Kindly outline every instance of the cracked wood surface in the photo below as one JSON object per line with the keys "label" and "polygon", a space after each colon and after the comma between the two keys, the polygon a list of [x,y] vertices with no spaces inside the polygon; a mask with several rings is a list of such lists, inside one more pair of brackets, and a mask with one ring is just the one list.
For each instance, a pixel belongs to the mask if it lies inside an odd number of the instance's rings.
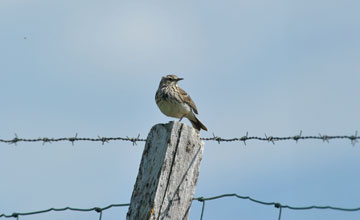
{"label": "cracked wood surface", "polygon": [[177,219],[186,220],[189,216],[190,208],[195,191],[199,173],[200,164],[202,157],[204,144],[200,139],[199,133],[195,129],[180,122],[170,122],[166,124],[156,124],[151,130],[148,136],[143,153],[138,174],[134,188],[129,209],[127,215],[127,220],[154,220]]}

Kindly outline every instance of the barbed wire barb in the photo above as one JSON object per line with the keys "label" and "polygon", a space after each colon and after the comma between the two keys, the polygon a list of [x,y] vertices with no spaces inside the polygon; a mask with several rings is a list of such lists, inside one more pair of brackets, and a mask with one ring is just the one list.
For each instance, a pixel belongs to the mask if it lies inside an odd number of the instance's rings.
{"label": "barbed wire barb", "polygon": [[138,134],[137,138],[130,138],[127,136],[126,136],[129,140],[130,141],[131,141],[134,147],[136,145],[137,147],[137,143],[136,143],[140,138],[140,134]]}
{"label": "barbed wire barb", "polygon": [[330,143],[329,142],[329,136],[325,135],[321,135],[319,132],[319,136],[323,141],[324,142]]}
{"label": "barbed wire barb", "polygon": [[301,138],[302,134],[302,130],[301,129],[299,135],[295,135],[293,138],[296,142],[297,143],[299,142],[297,141]]}
{"label": "barbed wire barb", "polygon": [[11,142],[8,143],[10,144],[15,144],[13,145],[17,146],[17,143],[19,139],[16,133],[14,134],[15,136],[11,141]]}
{"label": "barbed wire barb", "polygon": [[273,144],[274,145],[275,145],[274,138],[273,136],[269,136],[268,138],[265,132],[265,138],[269,141],[267,142],[272,142]]}
{"label": "barbed wire barb", "polygon": [[[45,137],[43,138],[42,139],[43,143],[42,144],[44,147],[45,143],[51,143],[51,139]],[[39,139],[41,139],[40,137]]]}
{"label": "barbed wire barb", "polygon": [[74,137],[71,137],[67,139],[72,143],[72,146],[74,146],[74,142],[75,142],[78,136],[78,133],[76,133]]}
{"label": "barbed wire barb", "polygon": [[241,137],[240,140],[243,141],[245,146],[246,146],[246,141],[248,138],[248,131],[247,131],[245,136]]}
{"label": "barbed wire barb", "polygon": [[351,143],[354,147],[355,145],[358,141],[359,136],[358,138],[357,134],[358,136],[358,132],[356,129],[355,133],[356,134],[350,137]]}
{"label": "barbed wire barb", "polygon": [[101,137],[98,135],[99,140],[103,143],[102,144],[103,146],[105,142],[108,143],[109,143],[109,139],[105,137]]}
{"label": "barbed wire barb", "polygon": [[213,139],[219,143],[217,144],[220,144],[221,138],[219,136],[215,136],[214,132],[213,134],[212,132],[213,136]]}

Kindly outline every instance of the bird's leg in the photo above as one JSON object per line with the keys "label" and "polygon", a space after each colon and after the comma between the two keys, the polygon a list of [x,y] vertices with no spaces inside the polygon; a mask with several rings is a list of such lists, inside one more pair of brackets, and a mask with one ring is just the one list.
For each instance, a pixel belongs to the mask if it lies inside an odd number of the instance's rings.
{"label": "bird's leg", "polygon": [[184,115],[180,117],[179,122],[183,119]]}

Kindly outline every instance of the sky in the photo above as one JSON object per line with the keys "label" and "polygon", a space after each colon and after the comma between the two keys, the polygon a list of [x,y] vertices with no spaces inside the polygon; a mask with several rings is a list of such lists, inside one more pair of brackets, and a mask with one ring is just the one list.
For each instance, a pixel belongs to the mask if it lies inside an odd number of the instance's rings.
{"label": "sky", "polygon": [[[358,100],[360,76],[360,2],[353,0],[321,0],[287,1],[283,0],[167,1],[125,1],[119,0],[89,1],[1,0],[0,5],[0,83],[0,139],[43,137],[72,137],[77,133],[79,137],[146,137],[152,126],[174,120],[163,115],[156,106],[154,96],[162,75],[175,74],[185,79],[178,84],[191,95],[199,110],[199,119],[209,128],[208,132],[201,131],[201,137],[219,136],[224,138],[241,137],[248,132],[250,136],[293,136],[302,131],[302,135],[354,135],[357,129],[360,133],[359,120],[360,104]],[[360,166],[360,144],[352,145],[349,140],[333,140],[328,143],[319,140],[287,141],[272,143],[255,141],[223,143],[206,142],[195,197],[208,197],[228,193],[235,193],[260,200],[294,206],[327,205],[349,208],[360,207],[360,178],[357,172]],[[15,146],[0,143],[0,213],[26,212],[68,206],[82,208],[103,207],[113,203],[129,203],[145,144],[115,141],[103,145],[97,142],[55,143],[19,143]],[[204,219],[278,219],[278,209],[234,198],[224,198],[206,202]],[[299,211],[282,209],[282,219],[359,219],[360,212],[344,212],[328,210]],[[67,211],[20,217],[21,220],[99,219],[98,214]],[[111,208],[103,213],[102,219],[125,219],[127,208]],[[194,201],[191,209],[190,220],[200,219],[201,203]]]}

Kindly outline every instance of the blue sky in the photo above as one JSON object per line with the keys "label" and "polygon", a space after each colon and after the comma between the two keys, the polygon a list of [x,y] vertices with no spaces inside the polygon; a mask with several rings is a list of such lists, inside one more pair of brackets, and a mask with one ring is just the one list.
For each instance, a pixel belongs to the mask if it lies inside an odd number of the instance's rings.
{"label": "blue sky", "polygon": [[[173,120],[162,115],[155,104],[154,97],[161,76],[172,73],[185,78],[180,84],[192,97],[199,109],[199,117],[210,130],[201,133],[202,137],[211,137],[213,133],[222,137],[241,137],[247,133],[256,136],[285,136],[298,134],[301,129],[304,135],[353,135],[359,128],[360,105],[357,100],[360,78],[360,1],[340,1],[283,1],[158,1],[154,2],[116,1],[44,1],[2,0],[0,4],[0,70],[1,78],[0,139],[11,139],[16,134],[25,138],[74,136],[76,132],[81,137],[113,136],[146,137],[152,125]],[[353,147],[348,140],[335,140],[327,144],[320,141],[278,142],[274,145],[266,142],[228,143],[205,142],[205,148],[196,195],[205,197],[226,193],[233,193],[294,206],[327,205],[346,207],[359,207],[359,143]],[[129,202],[141,158],[143,142],[135,146],[125,142],[112,142],[107,144],[79,142],[72,146],[69,142],[43,144],[39,143],[20,143],[16,146],[3,144],[0,148],[0,168],[2,176],[0,183],[0,213],[24,212],[55,207],[90,207]],[[278,209],[265,207],[246,201],[227,198],[207,202],[204,219],[277,219]],[[281,219],[359,219],[360,212],[348,213],[333,211],[293,211],[285,209]],[[98,214],[63,212],[20,217],[24,219],[98,219]],[[115,208],[103,213],[103,219],[125,218],[127,208]],[[190,219],[200,219],[200,203],[193,202]]]}

